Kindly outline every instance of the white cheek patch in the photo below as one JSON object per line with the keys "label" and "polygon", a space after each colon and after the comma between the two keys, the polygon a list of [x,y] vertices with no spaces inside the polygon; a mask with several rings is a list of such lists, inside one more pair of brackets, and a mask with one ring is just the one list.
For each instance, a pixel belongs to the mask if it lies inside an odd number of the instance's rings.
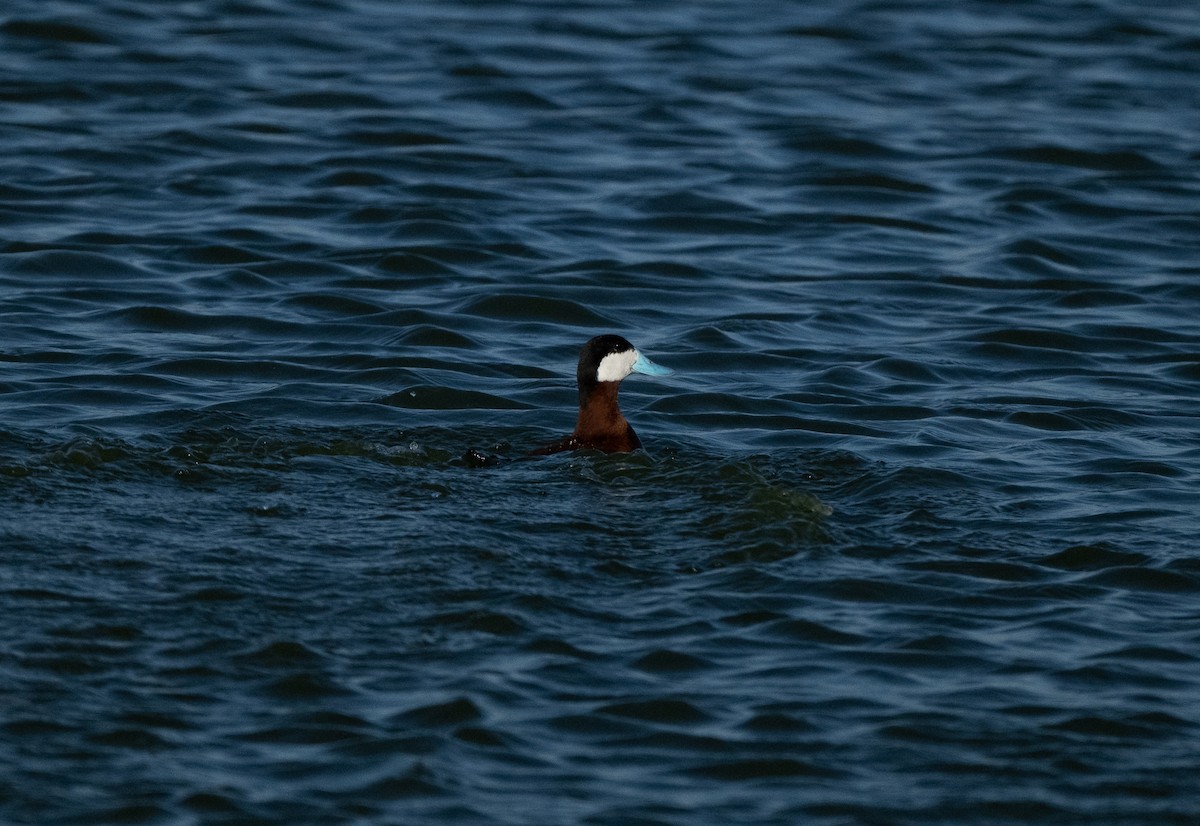
{"label": "white cheek patch", "polygon": [[632,349],[625,351],[609,354],[602,359],[598,367],[597,378],[599,382],[619,382],[632,372],[632,367],[638,356],[637,351]]}

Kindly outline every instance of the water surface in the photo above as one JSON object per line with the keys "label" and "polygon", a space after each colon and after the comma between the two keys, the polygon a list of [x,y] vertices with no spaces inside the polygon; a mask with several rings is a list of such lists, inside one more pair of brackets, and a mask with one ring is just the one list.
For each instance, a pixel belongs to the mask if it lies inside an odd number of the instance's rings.
{"label": "water surface", "polygon": [[[950,9],[911,3],[383,2],[379,0],[208,0],[171,4],[14,0],[0,12],[0,612],[6,655],[0,669],[0,819],[10,823],[794,824],[1193,823],[1200,815],[1200,560],[1195,547],[1200,438],[1195,411],[1200,365],[1200,42],[1192,3],[965,3]],[[621,401],[648,449],[639,455],[524,457],[572,427],[577,347],[600,332],[620,332],[676,375],[626,380]]]}

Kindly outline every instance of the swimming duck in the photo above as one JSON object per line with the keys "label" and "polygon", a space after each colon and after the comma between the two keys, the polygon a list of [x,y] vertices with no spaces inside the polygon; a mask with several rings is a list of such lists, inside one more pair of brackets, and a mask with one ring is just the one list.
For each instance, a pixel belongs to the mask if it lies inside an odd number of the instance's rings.
{"label": "swimming duck", "polygon": [[637,351],[630,342],[621,336],[609,334],[592,338],[582,347],[577,368],[577,380],[580,404],[576,427],[572,435],[533,451],[536,456],[583,449],[592,449],[607,452],[630,452],[641,447],[641,442],[618,407],[618,383],[632,372],[658,376],[672,374],[673,370],[656,364]]}

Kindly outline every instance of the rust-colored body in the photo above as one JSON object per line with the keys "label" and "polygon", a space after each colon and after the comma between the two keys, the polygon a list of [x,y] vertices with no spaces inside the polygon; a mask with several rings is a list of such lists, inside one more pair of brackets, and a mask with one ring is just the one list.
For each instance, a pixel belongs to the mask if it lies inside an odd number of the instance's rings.
{"label": "rust-colored body", "polygon": [[632,427],[620,411],[618,403],[618,382],[597,382],[585,399],[581,389],[581,402],[575,429],[571,435],[533,451],[533,455],[547,455],[564,451],[592,449],[610,453],[617,452],[631,452],[641,447],[641,443]]}

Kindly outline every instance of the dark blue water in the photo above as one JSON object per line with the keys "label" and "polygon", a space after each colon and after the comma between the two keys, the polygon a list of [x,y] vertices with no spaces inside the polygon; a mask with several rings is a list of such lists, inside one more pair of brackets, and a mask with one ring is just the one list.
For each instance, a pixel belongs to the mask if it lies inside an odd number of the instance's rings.
{"label": "dark blue water", "polygon": [[[1057,824],[1191,824],[1200,821],[1200,14],[1191,0],[1149,4],[1112,0],[934,3],[384,2],[380,0],[7,0],[0,15],[0,821],[13,824]],[[676,375],[626,380],[621,397],[646,453],[522,458],[574,424],[574,358],[585,339],[620,332]]]}

